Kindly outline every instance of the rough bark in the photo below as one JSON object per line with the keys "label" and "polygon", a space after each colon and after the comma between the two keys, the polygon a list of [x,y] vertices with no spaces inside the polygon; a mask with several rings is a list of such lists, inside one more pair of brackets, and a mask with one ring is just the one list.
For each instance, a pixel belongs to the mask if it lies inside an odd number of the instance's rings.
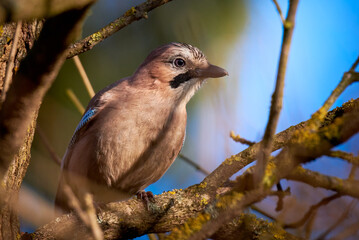
{"label": "rough bark", "polygon": [[[49,87],[56,76],[58,71],[66,57],[66,50],[69,44],[75,40],[74,34],[77,30],[80,21],[86,9],[82,9],[65,13],[48,20],[45,24],[38,41],[32,48],[34,42],[42,26],[42,21],[35,20],[24,24],[20,33],[18,48],[16,54],[13,72],[15,75],[4,102],[1,107],[0,118],[0,142],[1,176],[2,180],[1,197],[0,222],[0,239],[18,239],[20,235],[18,217],[15,209],[12,208],[17,201],[18,197],[18,193],[30,159],[30,151],[36,124],[37,114],[40,105],[45,92]],[[3,81],[6,67],[12,45],[15,28],[15,23],[4,25],[0,41],[1,54],[0,61],[1,66],[0,77],[1,89],[3,89]]]}
{"label": "rough bark", "polygon": [[[26,135],[23,141],[19,151],[15,156],[6,172],[4,174],[2,181],[1,198],[0,221],[0,239],[15,239],[19,233],[19,224],[17,214],[11,207],[12,203],[17,202],[18,194],[30,160],[30,151],[36,124],[37,112],[32,112],[32,120],[27,129]],[[38,35],[42,27],[42,21],[35,20],[33,21],[23,23],[20,36],[19,37],[13,71],[15,73],[19,66],[21,61],[32,47],[34,42]],[[2,94],[3,86],[3,81],[5,77],[5,71],[13,41],[16,23],[11,23],[9,24],[5,24],[2,28],[2,33],[0,37],[0,94]]]}
{"label": "rough bark", "polygon": [[[105,239],[129,239],[153,232],[155,233],[168,232],[181,225],[190,218],[195,216],[204,209],[208,202],[214,199],[215,197],[202,192],[203,186],[197,185],[184,190],[173,190],[156,196],[156,203],[150,205],[150,209],[148,212],[142,202],[136,199],[132,199],[125,202],[110,203],[101,209],[97,216],[98,222],[103,230]],[[42,227],[32,234],[24,235],[24,239],[48,240],[63,239],[93,239],[92,235],[74,214],[67,214]],[[226,226],[221,230],[226,230],[228,237],[234,236],[240,232],[242,236],[268,236],[272,237],[276,236],[285,239],[300,239],[288,233],[278,226],[259,219],[251,215],[243,215],[236,223]],[[216,235],[216,239],[233,239],[235,238],[220,238],[220,235]]]}
{"label": "rough bark", "polygon": [[31,51],[21,63],[19,70],[14,77],[6,98],[2,106],[0,113],[0,165],[3,170],[7,169],[14,156],[18,151],[25,137],[27,129],[32,120],[32,113],[38,110],[44,95],[54,80],[66,57],[66,50],[70,43],[74,41],[77,34],[73,34],[78,31],[79,23],[86,10],[81,10],[72,10],[59,15],[46,21],[40,35],[38,40]]}

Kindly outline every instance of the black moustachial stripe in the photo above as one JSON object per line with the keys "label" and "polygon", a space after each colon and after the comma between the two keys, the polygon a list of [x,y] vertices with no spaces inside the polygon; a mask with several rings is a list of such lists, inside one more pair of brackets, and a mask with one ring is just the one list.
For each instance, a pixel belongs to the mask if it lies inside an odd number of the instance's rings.
{"label": "black moustachial stripe", "polygon": [[179,87],[182,83],[186,82],[195,77],[192,71],[188,71],[185,73],[180,74],[175,77],[174,78],[170,83],[171,88],[175,88]]}

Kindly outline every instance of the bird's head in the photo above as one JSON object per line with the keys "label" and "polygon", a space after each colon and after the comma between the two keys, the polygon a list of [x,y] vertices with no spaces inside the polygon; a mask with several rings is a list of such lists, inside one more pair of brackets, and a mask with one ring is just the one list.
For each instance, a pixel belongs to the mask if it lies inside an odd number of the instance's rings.
{"label": "bird's head", "polygon": [[202,52],[198,49],[188,44],[180,43],[171,43],[160,47],[151,52],[145,60],[137,70],[134,76],[135,81],[142,85],[157,89],[161,89],[162,92],[166,92],[166,94],[185,101],[186,103],[190,99],[206,78],[218,78],[228,75],[227,71],[217,66],[210,64]]}

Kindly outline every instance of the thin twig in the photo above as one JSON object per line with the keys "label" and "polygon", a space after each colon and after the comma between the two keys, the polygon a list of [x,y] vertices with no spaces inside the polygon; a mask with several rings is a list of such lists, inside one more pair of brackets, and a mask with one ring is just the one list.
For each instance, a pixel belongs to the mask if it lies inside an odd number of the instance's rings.
{"label": "thin twig", "polygon": [[351,67],[349,71],[350,72],[354,72],[356,67],[359,65],[359,55],[358,57]]}
{"label": "thin twig", "polygon": [[235,142],[239,142],[245,145],[251,146],[255,144],[257,143],[255,142],[253,142],[248,140],[241,137],[239,136],[241,135],[235,135],[234,131],[232,131],[230,132],[230,136]]}
{"label": "thin twig", "polygon": [[75,94],[72,90],[73,89],[67,89],[66,92],[68,96],[75,106],[80,113],[83,114],[85,110],[84,106],[81,103]]}
{"label": "thin twig", "polygon": [[348,178],[348,180],[353,181],[351,180],[355,180],[355,175],[357,168],[357,166],[356,165],[352,165]]}
{"label": "thin twig", "polygon": [[87,51],[91,49],[99,43],[108,37],[135,21],[148,17],[147,13],[160,6],[167,3],[171,2],[173,0],[147,0],[147,1],[132,8],[127,11],[119,18],[115,20],[97,32],[73,44],[68,50],[67,58],[71,58],[74,56]]}
{"label": "thin twig", "polygon": [[157,234],[158,240],[164,240],[166,238],[166,234],[164,233],[159,233]]}
{"label": "thin twig", "polygon": [[355,199],[351,201],[351,203],[347,206],[345,210],[339,218],[324,232],[320,235],[318,237],[316,240],[324,240],[329,233],[331,232],[341,224],[347,217],[349,213],[350,213],[357,203],[357,199],[356,201]]}
{"label": "thin twig", "polygon": [[315,131],[322,123],[325,118],[326,113],[328,112],[330,108],[345,89],[350,85],[355,82],[359,81],[359,73],[354,72],[354,70],[357,66],[359,62],[359,57],[358,57],[351,67],[349,71],[344,73],[340,82],[339,83],[326,100],[320,109],[317,110],[312,116],[310,123],[307,127],[308,131]]}
{"label": "thin twig", "polygon": [[342,151],[339,150],[335,151],[331,151],[326,155],[328,156],[336,158],[340,158],[349,162],[355,165],[359,165],[359,156],[355,156],[351,153],[349,153]]}
{"label": "thin twig", "polygon": [[96,240],[100,240],[104,239],[102,230],[97,222],[96,210],[95,209],[93,202],[93,198],[91,194],[87,193],[84,196],[84,200],[86,207],[86,211],[90,224],[90,228],[94,237]]}
{"label": "thin twig", "polygon": [[69,204],[74,211],[75,211],[77,215],[86,226],[89,226],[90,224],[88,217],[83,210],[82,210],[80,201],[77,198],[71,189],[67,184],[65,187],[64,185],[64,192],[68,200]]}
{"label": "thin twig", "polygon": [[290,195],[290,190],[289,186],[284,192],[283,189],[280,182],[279,182],[276,184],[277,188],[277,192],[278,200],[277,205],[275,210],[277,211],[277,212],[282,210],[284,205],[284,197],[288,195]]}
{"label": "thin twig", "polygon": [[351,180],[344,180],[338,177],[325,175],[318,172],[312,171],[308,169],[304,169],[302,166],[297,166],[292,172],[285,177],[286,179],[296,181],[307,184],[316,188],[320,187],[329,190],[335,191],[342,195],[346,195],[351,196],[355,198],[359,198],[359,182]]}
{"label": "thin twig", "polygon": [[1,97],[1,102],[4,102],[6,96],[6,92],[7,92],[11,83],[12,78],[13,74],[13,70],[15,62],[15,56],[17,51],[17,47],[21,29],[22,27],[22,21],[18,21],[16,27],[16,29],[14,33],[13,41],[10,52],[9,58],[6,67],[6,71],[3,86],[4,86],[3,89]]}
{"label": "thin twig", "polygon": [[275,5],[276,8],[281,19],[283,26],[285,26],[286,22],[286,21],[282,13],[282,11],[280,7],[280,6],[276,0],[272,0]]}
{"label": "thin twig", "polygon": [[61,159],[56,153],[42,129],[39,125],[37,125],[36,132],[40,138],[40,139],[44,145],[53,161],[59,165],[61,165]]}
{"label": "thin twig", "polygon": [[206,176],[207,176],[211,173],[210,172],[206,170],[196,163],[187,157],[180,153],[178,156],[179,157],[187,163],[192,166],[197,170],[201,172]]}
{"label": "thin twig", "polygon": [[324,198],[319,202],[316,204],[311,206],[301,219],[293,223],[286,224],[282,227],[285,228],[297,228],[305,224],[306,221],[314,214],[315,214],[319,207],[326,205],[332,201],[342,196],[341,194],[337,193],[325,198]]}
{"label": "thin twig", "polygon": [[147,234],[147,235],[149,239],[150,240],[157,240],[157,239],[156,235],[151,233],[152,234]]}
{"label": "thin twig", "polygon": [[274,221],[277,221],[277,219],[273,216],[262,209],[258,207],[255,205],[251,205],[251,207],[250,208],[255,211]]}
{"label": "thin twig", "polygon": [[95,239],[98,240],[102,240],[103,238],[103,234],[96,221],[96,217],[94,208],[88,206],[92,205],[92,199],[89,194],[85,194],[84,199],[88,211],[84,211],[81,206],[80,202],[72,191],[70,187],[66,185],[65,187],[64,185],[64,192],[68,199],[69,204],[73,209],[76,213],[79,218],[92,233]]}
{"label": "thin twig", "polygon": [[287,17],[283,35],[281,50],[277,74],[275,90],[272,96],[272,100],[271,105],[269,118],[261,145],[261,149],[258,154],[257,163],[254,176],[254,182],[256,186],[263,180],[264,173],[271,151],[274,137],[282,106],[283,93],[285,77],[287,66],[287,62],[289,54],[293,32],[294,31],[295,19],[298,4],[299,0],[291,0],[290,3]]}
{"label": "thin twig", "polygon": [[310,238],[313,228],[318,209],[314,211],[312,215],[310,215],[308,221],[307,219],[307,223],[305,227],[305,239],[310,239]]}
{"label": "thin twig", "polygon": [[342,231],[334,237],[329,240],[341,240],[346,239],[351,236],[358,232],[359,226],[359,222],[356,222],[352,224],[347,228]]}
{"label": "thin twig", "polygon": [[84,68],[81,62],[79,57],[77,55],[73,57],[74,62],[80,74],[84,84],[91,99],[95,94],[95,93],[91,84]]}

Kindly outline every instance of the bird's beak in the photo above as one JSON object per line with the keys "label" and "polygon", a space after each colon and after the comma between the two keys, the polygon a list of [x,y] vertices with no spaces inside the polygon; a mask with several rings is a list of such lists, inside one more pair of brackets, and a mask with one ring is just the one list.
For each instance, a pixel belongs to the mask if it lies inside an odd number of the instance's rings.
{"label": "bird's beak", "polygon": [[228,75],[228,72],[224,69],[220,67],[210,64],[207,65],[207,66],[203,68],[199,68],[195,70],[198,78],[217,78],[222,77]]}

